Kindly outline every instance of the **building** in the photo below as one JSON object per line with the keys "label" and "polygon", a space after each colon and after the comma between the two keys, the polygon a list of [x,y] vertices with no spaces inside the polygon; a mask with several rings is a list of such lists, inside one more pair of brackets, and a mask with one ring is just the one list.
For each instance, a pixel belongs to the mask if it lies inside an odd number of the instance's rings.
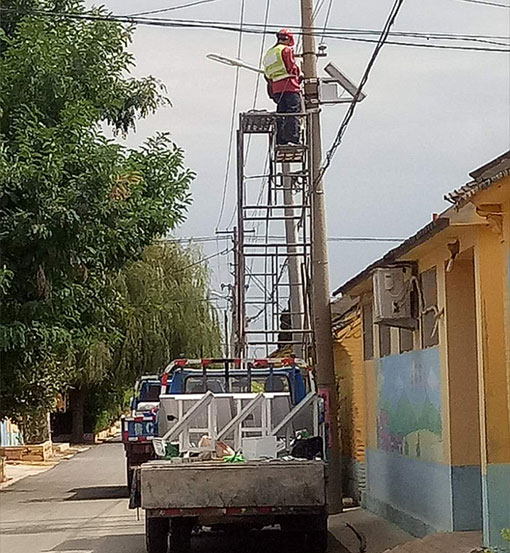
{"label": "building", "polygon": [[[340,392],[340,410],[346,493],[360,497],[365,507],[391,520],[417,536],[438,531],[483,530],[486,546],[505,547],[500,530],[510,527],[510,151],[471,173],[472,181],[444,197],[452,205],[421,230],[341,286],[332,305],[335,340],[335,360]],[[392,321],[380,307],[382,297],[391,297]],[[386,269],[394,268],[395,281]]]}

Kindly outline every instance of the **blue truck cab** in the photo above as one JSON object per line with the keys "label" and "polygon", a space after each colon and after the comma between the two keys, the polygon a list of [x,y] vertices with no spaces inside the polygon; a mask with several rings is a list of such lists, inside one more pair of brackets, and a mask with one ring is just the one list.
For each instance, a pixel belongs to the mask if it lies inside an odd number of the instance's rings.
{"label": "blue truck cab", "polygon": [[304,399],[313,384],[311,380],[311,373],[307,367],[292,358],[269,358],[267,359],[258,359],[242,362],[238,359],[199,359],[195,360],[179,359],[171,363],[165,370],[161,379],[161,394],[168,394],[205,393],[209,391],[216,393],[271,392],[290,392],[292,405],[296,405]]}
{"label": "blue truck cab", "polygon": [[158,375],[147,375],[139,378],[136,382],[134,392],[130,402],[130,415],[121,418],[121,435],[124,446],[126,461],[127,484],[130,489],[135,468],[145,462],[153,458],[154,454],[152,440],[157,434],[157,411],[159,404],[159,397],[161,389],[161,382]]}

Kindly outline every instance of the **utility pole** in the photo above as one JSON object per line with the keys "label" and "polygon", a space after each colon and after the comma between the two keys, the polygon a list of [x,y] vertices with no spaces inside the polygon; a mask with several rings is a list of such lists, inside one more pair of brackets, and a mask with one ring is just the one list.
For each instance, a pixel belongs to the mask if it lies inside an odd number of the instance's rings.
{"label": "utility pole", "polygon": [[229,334],[230,334],[229,328],[228,313],[227,309],[226,308],[224,311],[224,337],[225,341],[224,348],[224,352],[225,358],[231,358]]}
{"label": "utility pole", "polygon": [[328,405],[329,438],[328,449],[328,499],[330,512],[334,513],[342,511],[342,500],[340,446],[337,415],[338,409],[337,392],[336,388],[331,324],[329,267],[327,243],[327,228],[324,183],[322,178],[319,178],[322,159],[322,149],[318,75],[317,70],[317,58],[314,35],[313,0],[301,0],[301,8],[303,39],[303,63],[305,102],[307,110],[311,110],[310,122],[311,126],[311,176],[312,196],[311,200],[312,212],[312,308],[314,323],[316,372],[319,390],[326,398]]}
{"label": "utility pole", "polygon": [[[304,304],[300,262],[298,256],[294,254],[298,253],[298,235],[296,226],[296,222],[293,218],[295,215],[294,200],[292,187],[293,183],[292,179],[289,175],[291,171],[291,163],[282,163],[283,176],[283,187],[284,203],[286,207],[285,214],[288,218],[285,222],[285,232],[286,236],[288,259],[289,295],[290,328],[296,330],[293,334],[291,340],[297,342],[304,341],[304,334],[297,331],[304,329]],[[292,346],[293,354],[297,357],[304,358],[303,348],[296,344]]]}

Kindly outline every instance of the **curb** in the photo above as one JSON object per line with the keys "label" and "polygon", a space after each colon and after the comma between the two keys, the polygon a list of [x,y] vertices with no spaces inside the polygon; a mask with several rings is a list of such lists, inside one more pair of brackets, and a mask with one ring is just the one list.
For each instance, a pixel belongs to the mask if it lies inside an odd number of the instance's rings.
{"label": "curb", "polygon": [[[89,449],[89,446],[78,446],[74,447],[64,447],[64,452],[59,452],[57,447],[55,450],[55,455],[51,459],[44,461],[24,461],[15,461],[5,463],[5,474],[6,480],[0,483],[0,492],[15,483],[29,476],[34,476],[45,472],[51,469],[63,461],[68,460],[80,453]],[[15,467],[16,475],[9,477],[9,467]]]}

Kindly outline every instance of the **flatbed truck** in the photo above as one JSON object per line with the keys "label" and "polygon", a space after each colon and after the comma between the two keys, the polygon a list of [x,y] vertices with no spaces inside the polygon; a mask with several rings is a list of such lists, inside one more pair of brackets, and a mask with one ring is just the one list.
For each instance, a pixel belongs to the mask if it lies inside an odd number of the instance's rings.
{"label": "flatbed truck", "polygon": [[[323,459],[324,448],[323,444],[321,402],[317,395],[312,373],[292,359],[287,361],[269,360],[264,367],[253,363],[246,371],[246,363],[240,362],[231,369],[225,368],[232,360],[209,361],[196,369],[181,361],[171,369],[173,382],[189,380],[191,384],[203,383],[200,392],[184,387],[179,394],[161,394],[158,414],[160,438],[155,438],[154,444],[161,458],[144,463],[136,472],[136,482],[131,497],[131,507],[141,507],[145,512],[146,544],[148,553],[190,553],[192,530],[197,527],[226,528],[233,527],[250,529],[278,525],[283,529],[301,533],[304,550],[308,553],[325,553],[327,546],[327,527],[326,464]],[[245,460],[241,462],[228,462],[211,454],[207,460],[202,460],[197,437],[206,432],[214,441],[224,440],[238,455],[247,437],[273,438],[278,450],[278,455]],[[310,438],[298,440],[301,444],[321,442],[321,446],[305,459],[296,457],[295,430],[306,430]],[[168,444],[179,454],[164,458]],[[244,390],[232,391],[243,386]]]}

